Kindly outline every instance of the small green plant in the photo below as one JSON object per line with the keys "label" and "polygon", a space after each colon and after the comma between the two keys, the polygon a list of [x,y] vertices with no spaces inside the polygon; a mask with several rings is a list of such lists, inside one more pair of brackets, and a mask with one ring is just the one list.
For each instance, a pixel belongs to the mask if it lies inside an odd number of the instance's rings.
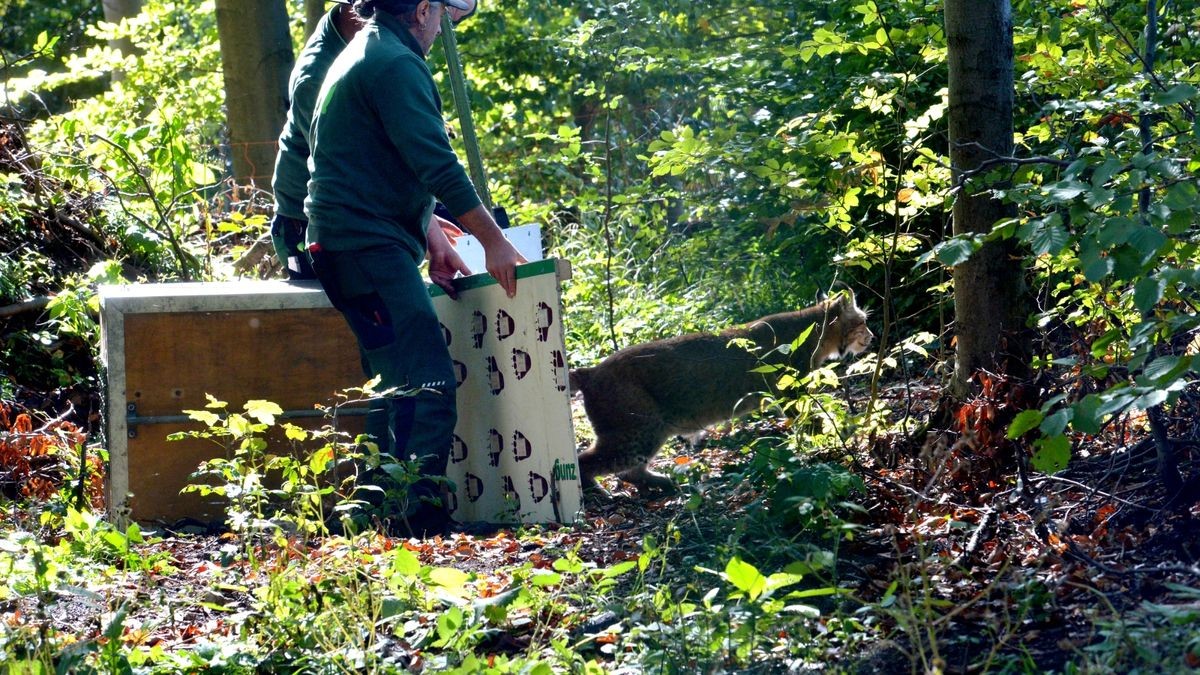
{"label": "small green plant", "polygon": [[365,439],[347,442],[333,426],[314,433],[286,422],[279,425],[288,441],[296,445],[312,437],[324,442],[304,457],[299,456],[295,445],[287,452],[275,454],[270,451],[266,435],[283,412],[276,403],[254,399],[243,404],[245,413],[231,412],[227,403],[209,395],[206,409],[185,411],[191,418],[205,424],[204,430],[171,434],[170,439],[200,438],[213,440],[226,449],[226,456],[205,461],[191,477],[195,480],[207,480],[211,482],[190,484],[183,490],[203,495],[217,495],[228,500],[227,521],[232,530],[249,537],[248,546],[270,540],[279,542],[291,533],[313,534],[329,532],[325,521],[327,508],[335,515],[348,515],[358,507],[356,477]]}
{"label": "small green plant", "polygon": [[1146,602],[1132,611],[1118,612],[1110,605],[1111,617],[1096,622],[1102,640],[1083,649],[1082,662],[1087,672],[1189,672],[1200,666],[1200,588],[1168,583],[1170,592],[1163,602]]}
{"label": "small green plant", "polygon": [[52,298],[47,306],[50,325],[56,329],[58,333],[79,336],[95,349],[99,348],[99,299],[96,293],[96,285],[101,284],[113,284],[124,283],[121,265],[118,261],[110,260],[94,264],[85,275],[75,275],[64,279],[62,289]]}
{"label": "small green plant", "polygon": [[59,542],[57,554],[63,558],[83,558],[116,565],[125,570],[162,572],[170,570],[169,553],[163,552],[147,554],[134,546],[159,542],[157,538],[148,539],[144,537],[140,528],[136,523],[130,523],[124,532],[117,529],[100,514],[89,510],[72,509],[68,510],[62,521],[63,538]]}

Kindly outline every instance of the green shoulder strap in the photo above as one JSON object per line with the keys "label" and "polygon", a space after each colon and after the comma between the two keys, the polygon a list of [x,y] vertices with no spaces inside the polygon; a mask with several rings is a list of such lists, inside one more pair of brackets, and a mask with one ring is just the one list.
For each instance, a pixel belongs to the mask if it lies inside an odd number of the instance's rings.
{"label": "green shoulder strap", "polygon": [[476,133],[470,111],[470,106],[462,67],[457,48],[453,24],[447,12],[443,12],[441,40],[445,53],[448,73],[451,84],[453,98],[458,115],[468,158],[468,168],[477,192],[487,210],[492,213],[493,206],[486,173],[482,162]]}

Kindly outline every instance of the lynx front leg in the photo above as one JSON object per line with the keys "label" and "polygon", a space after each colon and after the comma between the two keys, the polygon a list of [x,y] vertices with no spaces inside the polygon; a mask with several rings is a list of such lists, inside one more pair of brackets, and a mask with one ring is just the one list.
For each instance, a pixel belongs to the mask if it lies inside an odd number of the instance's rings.
{"label": "lynx front leg", "polygon": [[598,433],[595,444],[579,456],[583,484],[586,490],[589,483],[600,489],[595,479],[602,475],[613,474],[635,485],[643,498],[652,493],[672,493],[677,490],[669,477],[648,470],[648,464],[657,452],[665,439],[665,432],[657,429],[640,429],[635,433],[612,434]]}
{"label": "lynx front leg", "polygon": [[620,478],[635,485],[638,489],[640,497],[644,499],[657,496],[674,494],[678,492],[678,488],[668,476],[650,470],[648,466],[643,465],[634,469],[618,474]]}
{"label": "lynx front leg", "polygon": [[601,486],[598,480],[598,475],[603,475],[602,464],[596,459],[596,455],[598,443],[594,443],[589,449],[579,454],[578,461],[580,472],[580,483],[584,501],[593,505],[604,504],[613,500]]}
{"label": "lynx front leg", "polygon": [[663,434],[651,429],[644,429],[635,434],[610,434],[598,431],[594,445],[579,455],[581,482],[585,489],[601,490],[596,480],[601,475],[615,474],[635,484],[641,493],[648,487],[656,487],[661,490],[674,490],[670,478],[649,472],[647,465],[664,441]]}

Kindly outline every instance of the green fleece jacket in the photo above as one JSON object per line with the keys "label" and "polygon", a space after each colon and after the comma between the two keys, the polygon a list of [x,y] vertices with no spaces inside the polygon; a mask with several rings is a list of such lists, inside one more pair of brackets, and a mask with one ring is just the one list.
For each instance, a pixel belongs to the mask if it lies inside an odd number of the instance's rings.
{"label": "green fleece jacket", "polygon": [[394,16],[378,11],[332,64],[317,100],[312,129],[313,152],[309,162],[311,176],[304,208],[309,221],[307,241],[330,251],[354,250],[398,243],[411,251],[416,260],[426,255],[425,227],[437,197],[456,217],[481,204],[472,183],[450,145],[445,129],[440,97],[417,40]]}
{"label": "green fleece jacket", "polygon": [[319,22],[312,35],[299,55],[291,74],[289,85],[290,104],[285,124],[278,140],[279,146],[272,183],[277,213],[295,219],[304,220],[304,201],[310,176],[307,164],[310,153],[310,129],[315,102],[328,69],[347,44],[336,28],[333,18],[334,12],[350,10],[348,6],[336,5]]}

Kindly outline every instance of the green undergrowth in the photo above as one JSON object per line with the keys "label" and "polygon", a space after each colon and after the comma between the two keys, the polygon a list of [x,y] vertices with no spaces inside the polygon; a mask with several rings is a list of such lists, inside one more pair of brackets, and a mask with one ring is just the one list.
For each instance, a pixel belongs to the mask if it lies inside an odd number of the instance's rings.
{"label": "green undergrowth", "polygon": [[[25,501],[8,512],[0,538],[0,657],[12,673],[369,672],[531,673],[832,672],[954,672],[959,665],[981,672],[1179,672],[1197,652],[1195,590],[1181,585],[1130,612],[1102,602],[1070,632],[1076,643],[1052,669],[1026,639],[1063,611],[1047,577],[1000,562],[991,579],[972,582],[946,558],[945,548],[968,523],[939,518],[927,504],[899,517],[947,531],[916,538],[894,569],[882,564],[897,552],[863,549],[883,541],[873,529],[888,518],[867,511],[869,489],[845,457],[847,429],[874,424],[860,401],[820,393],[821,376],[796,380],[821,404],[800,412],[786,400],[776,401],[790,416],[752,418],[713,435],[705,448],[678,447],[667,461],[682,492],[672,500],[647,504],[616,495],[616,505],[591,510],[571,526],[523,526],[488,535],[404,540],[385,536],[358,517],[369,502],[350,464],[390,461],[329,426],[315,433],[289,427],[269,401],[249,401],[239,409],[217,400],[190,414],[204,426],[186,435],[214,440],[225,454],[199,468],[194,489],[213,491],[231,500],[229,530],[222,534],[183,534],[115,524],[76,503],[67,488],[44,502]],[[282,426],[291,445],[277,447],[263,439]]]}
{"label": "green undergrowth", "polygon": [[[817,662],[834,643],[851,645],[873,630],[851,610],[852,592],[837,585],[837,547],[855,529],[847,520],[862,484],[837,463],[790,462],[800,436],[791,432],[724,448],[732,463],[720,471],[697,462],[676,472],[684,494],[663,516],[649,517],[625,538],[612,510],[586,514],[572,526],[526,526],[487,536],[411,541],[384,537],[361,516],[376,488],[358,479],[361,466],[386,467],[392,460],[362,440],[341,435],[334,424],[312,434],[280,420],[278,407],[267,401],[248,401],[240,410],[212,398],[206,408],[187,413],[204,427],[179,436],[211,439],[222,453],[200,467],[189,490],[221,495],[230,503],[227,534],[190,536],[114,525],[94,512],[64,505],[63,498],[25,506],[0,537],[1,603],[0,650],[11,672],[496,672],[689,672]],[[265,438],[279,427],[291,446],[273,447]]]}

